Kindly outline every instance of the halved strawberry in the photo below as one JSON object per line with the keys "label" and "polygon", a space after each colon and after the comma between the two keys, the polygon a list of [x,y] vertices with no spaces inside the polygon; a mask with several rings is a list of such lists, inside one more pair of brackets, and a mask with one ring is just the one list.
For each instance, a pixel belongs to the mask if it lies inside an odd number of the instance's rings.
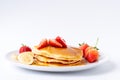
{"label": "halved strawberry", "polygon": [[54,39],[49,39],[49,45],[55,47],[63,47],[62,44],[61,44]]}
{"label": "halved strawberry", "polygon": [[85,57],[86,53],[85,55],[85,50],[90,46],[86,43],[82,43],[84,44],[78,44],[81,46],[79,47],[83,52],[83,57]]}
{"label": "halved strawberry", "polygon": [[91,50],[90,48],[87,52],[86,60],[91,63],[97,61],[99,57],[99,53],[98,50],[97,50],[93,48]]}
{"label": "halved strawberry", "polygon": [[89,51],[92,49],[94,49],[94,47],[90,46],[86,48],[84,52],[84,58],[86,58],[88,54],[88,50]]}
{"label": "halved strawberry", "polygon": [[63,39],[59,36],[57,36],[55,40],[62,44],[62,45],[65,49],[67,46],[64,39]]}
{"label": "halved strawberry", "polygon": [[23,44],[22,43],[22,47],[20,47],[19,52],[20,53],[25,52],[32,51],[32,49],[30,47]]}
{"label": "halved strawberry", "polygon": [[48,42],[46,38],[44,40],[43,38],[38,46],[38,49],[44,48],[44,47],[48,46]]}

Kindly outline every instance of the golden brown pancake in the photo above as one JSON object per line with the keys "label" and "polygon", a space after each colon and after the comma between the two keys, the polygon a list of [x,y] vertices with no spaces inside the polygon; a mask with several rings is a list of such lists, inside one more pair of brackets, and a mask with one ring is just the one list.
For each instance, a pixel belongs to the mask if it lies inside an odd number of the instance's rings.
{"label": "golden brown pancake", "polygon": [[33,53],[35,53],[34,59],[35,59],[33,64],[37,65],[46,66],[74,66],[84,64],[85,62],[82,57],[83,56],[83,52],[78,48],[73,47],[61,48],[54,47],[50,46],[45,47],[41,49],[37,49],[38,46],[34,46],[34,48],[32,50]]}
{"label": "golden brown pancake", "polygon": [[62,48],[58,48],[50,46],[45,47],[41,49],[37,49],[38,46],[36,46],[31,50],[37,55],[43,56],[47,57],[60,60],[76,60],[74,61],[78,60],[82,60],[83,52],[78,48],[72,47]]}
{"label": "golden brown pancake", "polygon": [[36,54],[35,58],[40,61],[46,63],[59,63],[66,64],[70,64],[80,61],[78,60],[62,60],[51,58],[43,56],[37,55]]}
{"label": "golden brown pancake", "polygon": [[85,65],[86,63],[86,61],[84,59],[71,64],[63,64],[55,62],[42,62],[36,59],[35,61],[34,59],[34,63],[31,65],[44,66],[57,66],[57,67],[61,66],[59,67],[64,66],[76,66]]}

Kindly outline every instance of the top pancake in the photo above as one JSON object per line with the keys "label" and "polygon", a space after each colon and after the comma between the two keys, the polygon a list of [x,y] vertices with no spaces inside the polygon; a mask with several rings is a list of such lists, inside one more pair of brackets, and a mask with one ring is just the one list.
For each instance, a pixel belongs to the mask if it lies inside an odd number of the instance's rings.
{"label": "top pancake", "polygon": [[45,47],[41,49],[37,49],[38,46],[34,46],[32,50],[35,54],[45,56],[51,58],[62,60],[82,60],[83,52],[78,48],[72,47],[62,48],[58,48],[50,46]]}

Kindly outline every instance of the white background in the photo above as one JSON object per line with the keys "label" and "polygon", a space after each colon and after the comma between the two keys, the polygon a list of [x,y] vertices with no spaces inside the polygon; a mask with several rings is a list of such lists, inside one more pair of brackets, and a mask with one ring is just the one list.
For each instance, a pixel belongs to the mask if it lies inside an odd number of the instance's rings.
{"label": "white background", "polygon": [[[120,79],[120,62],[119,58],[120,54],[120,35],[119,37],[120,31],[120,1],[118,0],[0,0],[0,78],[4,80],[26,80],[24,79],[33,80],[74,80],[108,80]],[[55,73],[30,71],[26,70],[13,66],[5,59],[5,55],[10,51],[18,49],[21,45],[21,43],[23,43],[30,46],[33,46],[39,43],[42,38],[53,38],[57,36],[58,35],[64,38],[68,44],[78,46],[78,43],[86,42],[91,45],[95,45],[94,44],[97,38],[99,38],[99,42],[98,46],[101,51],[108,56],[109,60],[108,62],[93,69],[83,71],[64,73]]]}

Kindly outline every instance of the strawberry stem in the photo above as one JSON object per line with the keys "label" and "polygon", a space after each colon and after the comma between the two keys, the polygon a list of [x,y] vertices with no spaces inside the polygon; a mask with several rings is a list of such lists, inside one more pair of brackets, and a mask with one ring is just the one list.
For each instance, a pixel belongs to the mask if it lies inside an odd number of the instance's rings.
{"label": "strawberry stem", "polygon": [[83,45],[79,43],[79,46]]}
{"label": "strawberry stem", "polygon": [[21,45],[23,46],[27,46],[26,45],[22,43]]}
{"label": "strawberry stem", "polygon": [[85,44],[84,41],[81,45],[79,42],[79,46],[81,46]]}
{"label": "strawberry stem", "polygon": [[94,48],[98,50],[99,50],[97,47],[99,40],[99,38],[97,38]]}

